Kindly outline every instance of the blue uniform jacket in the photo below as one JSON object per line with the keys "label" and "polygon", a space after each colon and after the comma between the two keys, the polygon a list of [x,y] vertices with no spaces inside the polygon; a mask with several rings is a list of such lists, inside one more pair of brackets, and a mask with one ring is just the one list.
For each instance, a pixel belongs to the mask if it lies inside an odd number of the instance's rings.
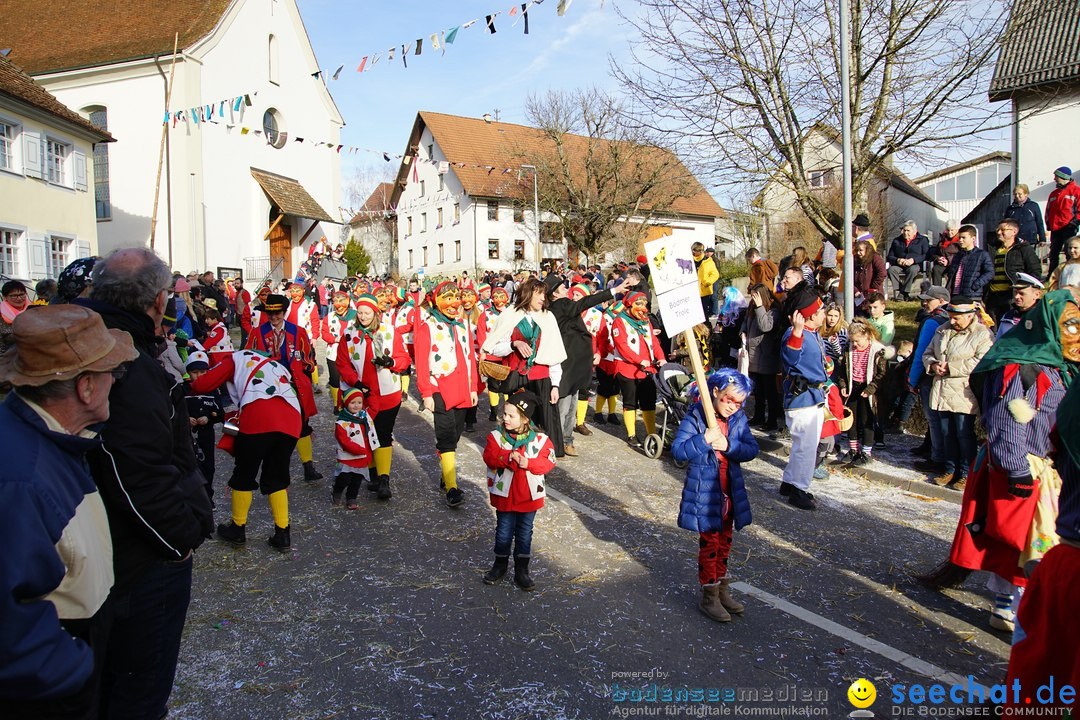
{"label": "blue uniform jacket", "polygon": [[[704,438],[707,426],[701,404],[695,402],[680,424],[672,446],[672,454],[676,460],[689,462],[683,490],[678,519],[678,527],[701,533],[721,530],[723,526],[725,501],[719,476],[719,464],[714,451]],[[735,530],[752,523],[751,508],[740,465],[755,458],[759,451],[759,447],[749,428],[748,421],[743,411],[739,410],[728,419],[728,450],[722,453],[728,462],[729,486]]]}
{"label": "blue uniform jacket", "polygon": [[797,395],[793,393],[793,380],[800,377],[810,385],[823,385],[828,379],[825,369],[826,352],[819,333],[805,329],[801,341],[792,338],[793,328],[788,328],[784,335],[781,347],[781,356],[784,378],[784,409],[797,409],[815,406],[826,402],[823,388],[813,387]]}

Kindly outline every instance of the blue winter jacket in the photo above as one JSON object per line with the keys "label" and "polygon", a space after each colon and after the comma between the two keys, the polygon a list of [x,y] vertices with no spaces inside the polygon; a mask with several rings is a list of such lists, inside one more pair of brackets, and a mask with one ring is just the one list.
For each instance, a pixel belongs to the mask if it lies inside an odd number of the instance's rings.
{"label": "blue winter jacket", "polygon": [[[994,274],[993,260],[987,251],[977,247],[969,251],[960,250],[952,259],[947,270],[947,287],[952,295],[966,296],[976,300],[980,300],[985,290],[993,278]],[[959,289],[955,288],[955,279],[961,265],[963,269]]]}
{"label": "blue winter jacket", "polygon": [[61,697],[77,692],[92,674],[93,652],[84,641],[74,638],[60,623],[55,605],[43,597],[58,588],[67,570],[55,546],[86,495],[97,492],[84,457],[88,451],[102,444],[97,440],[50,431],[42,419],[13,392],[0,407],[0,433],[9,449],[0,470],[0,540],[4,548],[0,564],[0,698],[31,700]]}
{"label": "blue winter jacket", "polygon": [[[719,464],[714,451],[704,438],[707,427],[701,404],[695,402],[680,424],[672,446],[672,453],[675,460],[689,462],[677,521],[680,528],[701,533],[722,530],[724,517],[724,497],[719,476]],[[739,410],[728,419],[728,450],[722,453],[728,461],[729,485],[734,524],[736,530],[752,523],[751,508],[740,465],[755,458],[759,451],[759,447],[749,428],[748,421],[743,411]]]}

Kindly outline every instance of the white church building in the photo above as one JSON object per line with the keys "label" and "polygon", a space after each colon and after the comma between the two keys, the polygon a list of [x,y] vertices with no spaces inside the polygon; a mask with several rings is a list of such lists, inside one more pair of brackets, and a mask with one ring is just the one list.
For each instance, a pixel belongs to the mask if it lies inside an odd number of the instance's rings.
{"label": "white church building", "polygon": [[[307,251],[303,247],[323,236],[337,238],[340,201],[340,157],[336,149],[344,122],[323,80],[295,0],[205,0],[180,4],[150,0],[87,0],[65,4],[63,13],[49,12],[38,0],[7,0],[0,16],[0,44],[11,49],[10,58],[63,103],[110,133],[116,142],[96,146],[93,161],[99,253],[150,243],[156,185],[158,196],[153,248],[177,271],[210,270],[221,276],[242,273],[250,280],[271,272],[274,279],[293,275]],[[170,76],[172,80],[163,153],[162,132]]]}

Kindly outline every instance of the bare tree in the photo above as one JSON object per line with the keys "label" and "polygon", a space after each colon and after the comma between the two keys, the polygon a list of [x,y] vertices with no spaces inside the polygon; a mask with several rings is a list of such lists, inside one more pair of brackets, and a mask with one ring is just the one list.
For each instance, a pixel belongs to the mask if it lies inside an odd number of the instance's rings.
{"label": "bare tree", "polygon": [[[758,187],[770,177],[794,191],[798,204],[818,233],[837,239],[842,218],[810,184],[804,160],[812,127],[839,128],[841,111],[837,0],[642,0],[631,11],[620,11],[642,36],[633,51],[635,63],[613,66],[613,71],[639,105],[637,114],[648,127],[667,134],[682,150],[692,149],[715,183]],[[875,175],[892,162],[918,160],[924,164],[973,135],[1001,125],[986,101],[989,75],[1010,6],[1005,0],[852,0],[851,107],[853,138],[853,197],[856,208],[867,209],[868,193]],[[1026,19],[1014,17],[1003,43],[1023,34]]]}
{"label": "bare tree", "polygon": [[[617,101],[597,89],[569,92],[554,92],[529,98],[526,107],[527,118],[538,131],[510,150],[511,162],[534,165],[540,211],[555,216],[568,243],[588,255],[631,244],[635,246],[651,224],[672,214],[675,202],[703,191],[674,153],[659,146],[630,121]],[[527,173],[521,177],[521,205],[532,207],[532,179]],[[628,242],[625,227],[631,219],[636,238]]]}

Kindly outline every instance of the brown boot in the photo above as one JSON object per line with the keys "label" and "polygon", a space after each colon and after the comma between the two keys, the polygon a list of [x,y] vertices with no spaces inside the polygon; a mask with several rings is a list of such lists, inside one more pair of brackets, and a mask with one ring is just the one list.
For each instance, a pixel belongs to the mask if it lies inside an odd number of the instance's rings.
{"label": "brown boot", "polygon": [[711,619],[718,622],[731,622],[731,616],[721,603],[719,598],[720,584],[709,584],[707,585],[702,585],[702,596],[699,606],[699,610],[705,615]]}
{"label": "brown boot", "polygon": [[720,603],[729,613],[742,614],[745,609],[744,605],[731,597],[730,592],[730,578],[724,578],[719,581],[719,591],[718,598]]}
{"label": "brown boot", "polygon": [[564,455],[572,457],[577,457],[578,453],[573,445],[564,445]]}

